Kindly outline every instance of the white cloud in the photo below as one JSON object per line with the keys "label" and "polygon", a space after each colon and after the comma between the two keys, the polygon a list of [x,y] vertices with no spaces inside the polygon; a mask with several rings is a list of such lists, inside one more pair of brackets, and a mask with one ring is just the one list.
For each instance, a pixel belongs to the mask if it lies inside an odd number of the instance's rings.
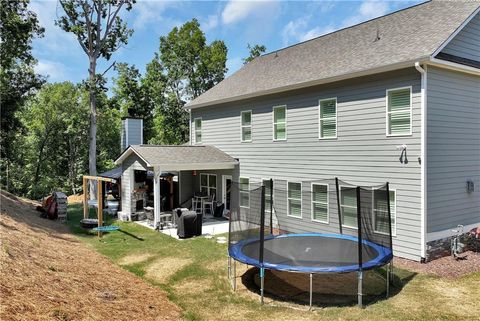
{"label": "white cloud", "polygon": [[367,0],[362,2],[357,14],[344,20],[341,27],[346,27],[354,25],[362,22],[368,20],[384,15],[388,12],[390,8],[390,4],[388,2],[375,0]]}
{"label": "white cloud", "polygon": [[37,64],[36,64],[34,68],[35,72],[39,74],[44,76],[48,76],[49,81],[61,81],[65,80],[66,66],[61,63],[53,61],[47,60],[39,60]]}
{"label": "white cloud", "polygon": [[276,8],[280,3],[276,1],[248,1],[230,0],[225,7],[222,13],[222,22],[225,24],[231,24],[242,20],[252,15],[256,15],[260,16],[264,15],[272,10],[270,9]]}
{"label": "white cloud", "polygon": [[207,31],[211,30],[217,27],[219,23],[219,17],[216,15],[209,15],[205,20],[201,21],[201,26],[202,30]]}
{"label": "white cloud", "polygon": [[134,16],[132,25],[133,29],[143,29],[148,25],[154,23],[161,22],[165,23],[165,20],[171,20],[164,17],[165,11],[170,8],[175,7],[181,6],[183,4],[181,2],[171,1],[161,1],[141,0],[134,4],[132,9],[128,14]]}
{"label": "white cloud", "polygon": [[283,44],[286,46],[292,43],[300,42],[308,40],[326,34],[335,30],[334,26],[323,26],[325,27],[317,26],[312,28],[308,28],[308,23],[311,19],[311,16],[305,16],[307,17],[302,17],[296,20],[291,21],[283,28],[282,35]]}
{"label": "white cloud", "polygon": [[63,14],[63,10],[57,1],[33,1],[29,4],[29,8],[36,13],[40,26],[45,28],[44,37],[36,40],[35,41],[38,45],[41,52],[48,54],[52,52],[72,52],[72,45],[79,46],[74,35],[66,32],[59,27],[55,25],[55,21]]}

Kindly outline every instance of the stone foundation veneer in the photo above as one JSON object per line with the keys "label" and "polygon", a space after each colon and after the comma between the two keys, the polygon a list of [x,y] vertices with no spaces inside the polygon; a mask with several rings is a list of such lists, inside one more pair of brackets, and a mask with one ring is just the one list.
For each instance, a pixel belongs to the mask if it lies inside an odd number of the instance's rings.
{"label": "stone foundation veneer", "polygon": [[[438,240],[427,242],[427,253],[426,262],[431,261],[443,257],[451,255],[451,241],[454,236],[450,236]],[[460,242],[467,245],[467,237],[468,233],[463,233],[460,238]],[[469,250],[467,246],[463,251]]]}

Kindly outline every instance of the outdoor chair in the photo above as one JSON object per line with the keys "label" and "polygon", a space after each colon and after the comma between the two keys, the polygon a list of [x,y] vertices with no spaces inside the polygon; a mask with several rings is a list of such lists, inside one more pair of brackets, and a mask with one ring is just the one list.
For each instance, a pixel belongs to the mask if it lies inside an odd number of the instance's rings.
{"label": "outdoor chair", "polygon": [[214,209],[215,197],[215,193],[211,194],[209,198],[203,202],[203,212],[205,216],[207,213],[207,208],[210,215],[212,215],[214,214]]}
{"label": "outdoor chair", "polygon": [[202,204],[201,199],[195,196],[192,199],[192,210],[198,213],[201,213],[202,209]]}

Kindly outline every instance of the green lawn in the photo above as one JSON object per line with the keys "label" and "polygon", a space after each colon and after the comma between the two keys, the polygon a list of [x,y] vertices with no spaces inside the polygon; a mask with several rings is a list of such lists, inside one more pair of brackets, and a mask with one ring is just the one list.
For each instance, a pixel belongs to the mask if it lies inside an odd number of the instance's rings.
{"label": "green lawn", "polygon": [[[270,298],[266,299],[267,304],[263,306],[259,305],[258,294],[246,288],[238,277],[239,288],[236,293],[232,291],[227,278],[227,246],[202,237],[180,241],[130,222],[114,222],[120,226],[120,231],[106,234],[101,240],[94,234],[86,232],[77,225],[83,213],[80,205],[70,205],[69,210],[69,225],[73,233],[90,246],[116,263],[152,284],[161,288],[167,292],[169,298],[183,309],[185,320],[480,320],[480,273],[474,274],[455,280],[450,280],[424,275],[416,275],[407,271],[395,270],[397,284],[393,296],[386,300],[380,297],[363,309],[356,308],[354,300],[350,305],[342,307],[331,305],[310,311],[301,305],[284,303]],[[242,265],[239,269],[239,275],[248,269]]]}

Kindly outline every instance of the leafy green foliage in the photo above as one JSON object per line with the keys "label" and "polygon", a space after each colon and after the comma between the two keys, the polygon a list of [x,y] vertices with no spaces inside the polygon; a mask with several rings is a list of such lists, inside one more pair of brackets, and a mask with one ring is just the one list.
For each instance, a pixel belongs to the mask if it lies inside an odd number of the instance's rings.
{"label": "leafy green foliage", "polygon": [[185,102],[195,98],[215,85],[223,79],[226,71],[227,48],[223,41],[215,40],[209,46],[206,42],[206,38],[197,20],[193,19],[180,27],[176,27],[166,36],[161,37],[159,52],[147,67],[147,76],[153,78],[152,74],[161,71],[165,77],[156,82],[164,87],[162,100],[155,104],[155,115],[154,125],[156,134],[151,142],[162,144],[181,144],[188,141],[189,121],[188,113],[184,109]]}
{"label": "leafy green foliage", "polygon": [[259,45],[257,44],[252,46],[249,44],[247,44],[247,48],[249,51],[249,55],[248,57],[243,59],[243,63],[246,64],[265,53],[266,49],[267,48],[263,45]]}
{"label": "leafy green foliage", "polygon": [[[81,191],[81,177],[88,169],[88,139],[89,119],[84,115],[88,113],[88,94],[82,86],[64,82],[44,85],[40,91],[26,103],[25,107],[17,114],[25,131],[17,136],[15,150],[17,161],[11,164],[9,175],[10,190],[15,193],[35,198],[49,194],[52,190],[60,190],[73,194]],[[98,124],[100,136],[98,145],[99,149],[99,169],[104,170],[112,168],[113,160],[118,154],[120,143],[120,111],[108,107],[108,98],[103,94],[99,100],[99,107]]]}
{"label": "leafy green foliage", "polygon": [[3,162],[10,162],[15,161],[13,150],[13,145],[15,136],[21,129],[19,120],[15,116],[16,111],[22,107],[26,100],[33,91],[41,86],[45,79],[35,73],[33,67],[36,62],[31,52],[32,48],[32,41],[34,37],[42,37],[44,29],[39,26],[37,17],[33,12],[28,10],[28,5],[29,1],[23,1],[0,1],[0,36],[1,40],[0,51],[0,104],[1,108],[0,127],[0,133],[1,157]]}

